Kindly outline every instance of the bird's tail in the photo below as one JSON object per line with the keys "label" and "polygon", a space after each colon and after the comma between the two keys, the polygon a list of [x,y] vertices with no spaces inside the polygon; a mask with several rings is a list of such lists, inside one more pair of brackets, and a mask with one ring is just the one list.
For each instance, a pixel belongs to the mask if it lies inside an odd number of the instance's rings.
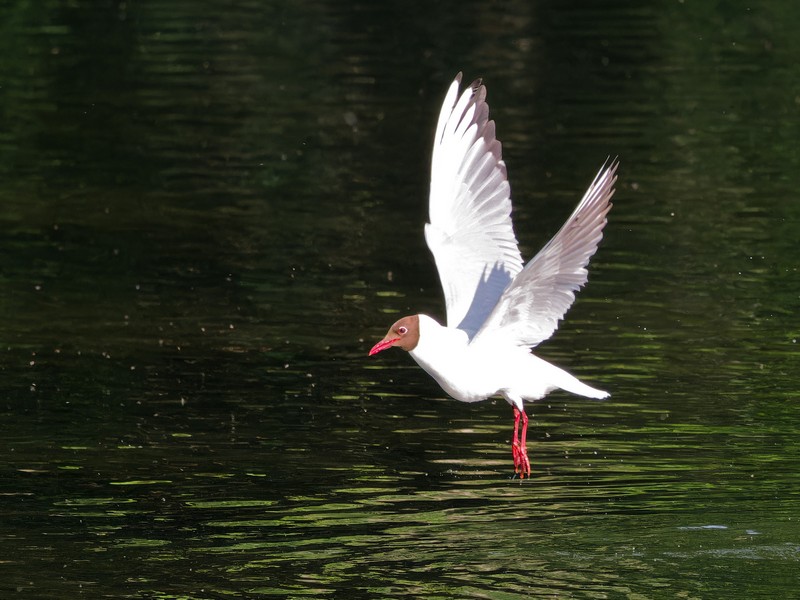
{"label": "bird's tail", "polygon": [[555,383],[560,388],[571,393],[594,399],[604,399],[610,396],[608,392],[595,388],[585,384],[572,375],[559,368],[560,373],[558,379]]}
{"label": "bird's tail", "polygon": [[529,352],[527,359],[528,372],[534,376],[528,380],[528,385],[521,385],[520,389],[530,392],[521,394],[524,399],[540,399],[548,392],[558,388],[577,395],[595,399],[604,399],[610,396],[608,392],[586,385],[568,372]]}
{"label": "bird's tail", "polygon": [[594,399],[604,399],[610,396],[608,392],[586,385],[575,378],[574,384],[569,387],[563,387],[566,391],[586,397]]}

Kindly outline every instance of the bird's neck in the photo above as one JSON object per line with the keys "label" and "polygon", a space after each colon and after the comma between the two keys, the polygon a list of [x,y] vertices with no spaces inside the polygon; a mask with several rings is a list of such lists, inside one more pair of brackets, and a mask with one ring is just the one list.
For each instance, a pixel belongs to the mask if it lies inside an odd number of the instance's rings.
{"label": "bird's neck", "polygon": [[417,363],[430,373],[439,370],[441,365],[454,359],[466,348],[469,342],[468,335],[463,330],[442,326],[435,319],[420,313],[419,318],[420,335],[418,344],[410,353]]}

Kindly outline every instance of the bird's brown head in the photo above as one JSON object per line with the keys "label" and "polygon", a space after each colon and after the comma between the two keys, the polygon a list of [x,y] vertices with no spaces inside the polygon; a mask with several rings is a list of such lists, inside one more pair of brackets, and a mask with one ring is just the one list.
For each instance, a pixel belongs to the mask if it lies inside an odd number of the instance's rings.
{"label": "bird's brown head", "polygon": [[380,341],[370,350],[369,355],[371,356],[388,348],[395,346],[407,351],[414,350],[419,342],[420,332],[418,315],[404,317],[393,324],[384,338]]}

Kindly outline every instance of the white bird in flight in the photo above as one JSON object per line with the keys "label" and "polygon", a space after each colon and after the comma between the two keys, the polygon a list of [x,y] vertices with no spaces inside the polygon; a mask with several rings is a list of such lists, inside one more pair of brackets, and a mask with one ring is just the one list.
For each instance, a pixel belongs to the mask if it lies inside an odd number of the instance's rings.
{"label": "white bird in flight", "polygon": [[391,347],[403,348],[451,397],[464,402],[475,402],[500,394],[513,406],[514,422],[512,449],[515,472],[522,478],[531,474],[526,445],[527,423],[524,402],[538,400],[556,388],[586,397],[601,399],[610,396],[607,392],[586,385],[562,369],[532,354],[531,349],[550,337],[575,299],[575,292],[587,282],[587,265],[601,240],[616,180],[617,161],[602,167],[575,210],[555,236],[524,266],[512,226],[510,188],[501,154],[501,144],[495,137],[495,121],[489,120],[486,89],[478,79],[460,94],[460,72],[449,88],[439,115],[433,146],[429,208],[430,223],[425,225],[425,238],[435,260],[445,296],[447,323],[445,327],[425,313],[404,317],[393,324],[384,338],[370,350],[370,356]]}

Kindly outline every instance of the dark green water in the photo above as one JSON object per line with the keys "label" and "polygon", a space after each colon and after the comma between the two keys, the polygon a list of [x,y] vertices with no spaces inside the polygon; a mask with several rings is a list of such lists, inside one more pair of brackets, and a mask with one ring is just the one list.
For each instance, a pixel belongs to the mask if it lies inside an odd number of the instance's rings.
{"label": "dark green water", "polygon": [[[341,2],[16,3],[0,10],[0,596],[27,598],[382,598],[779,598],[795,596],[800,582],[800,374],[800,244],[800,6],[787,2],[668,2],[344,3]],[[511,480],[511,410],[503,400],[467,406],[451,400],[400,351],[365,357],[396,315],[420,311],[442,315],[441,291],[423,236],[431,137],[442,96],[457,71],[485,78],[514,193],[516,230],[527,259],[556,231],[608,154],[622,160],[614,209],[587,286],[555,338],[538,353],[613,394],[605,403],[555,393],[531,410],[532,480]]]}

